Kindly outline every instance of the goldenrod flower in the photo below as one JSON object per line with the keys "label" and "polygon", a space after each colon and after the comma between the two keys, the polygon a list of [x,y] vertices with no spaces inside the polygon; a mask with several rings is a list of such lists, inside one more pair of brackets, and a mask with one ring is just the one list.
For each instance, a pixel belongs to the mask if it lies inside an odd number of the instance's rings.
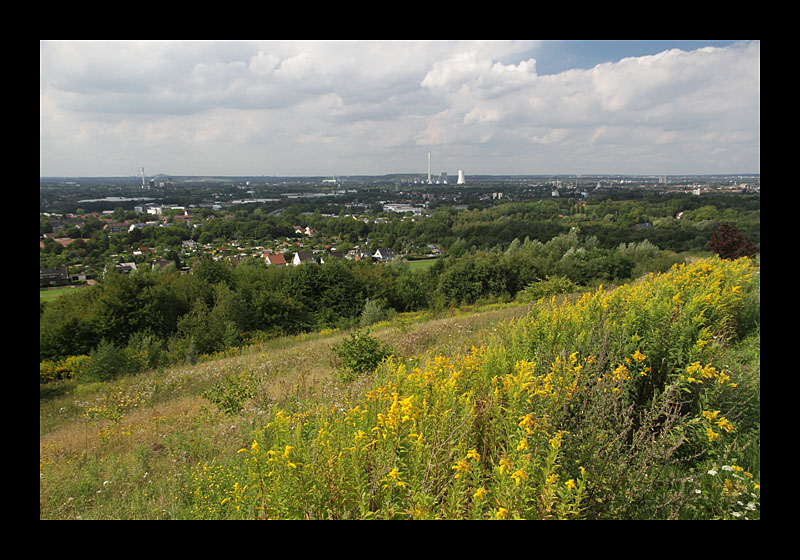
{"label": "goldenrod flower", "polygon": [[479,487],[473,495],[474,500],[478,500],[484,497],[487,493],[487,492],[483,487]]}
{"label": "goldenrod flower", "polygon": [[564,484],[571,490],[575,488],[576,486],[574,479],[568,479]]}
{"label": "goldenrod flower", "polygon": [[735,430],[735,427],[724,417],[720,417],[720,418],[717,422],[717,426],[721,429],[727,431],[725,432],[730,432]]}
{"label": "goldenrod flower", "polygon": [[515,483],[518,485],[523,481],[527,480],[527,474],[523,471],[525,470],[520,469],[511,475],[511,478],[514,479]]}
{"label": "goldenrod flower", "polygon": [[473,460],[478,461],[480,460],[480,456],[477,451],[476,449],[472,449],[470,450],[469,450],[466,456],[467,459],[475,459]]}
{"label": "goldenrod flower", "polygon": [[533,414],[527,414],[529,415],[522,416],[518,425],[526,430],[527,433],[531,433],[531,429],[536,425]]}
{"label": "goldenrod flower", "polygon": [[463,459],[459,461],[451,468],[453,469],[459,472],[454,476],[457,478],[459,477],[459,473],[468,471],[469,470],[469,466],[466,459]]}
{"label": "goldenrod flower", "polygon": [[646,359],[646,355],[643,354],[637,349],[633,355],[632,356],[635,361],[640,362],[644,361]]}
{"label": "goldenrod flower", "polygon": [[503,457],[500,461],[500,473],[503,474],[511,467],[511,462],[507,457]]}
{"label": "goldenrod flower", "polygon": [[523,451],[529,449],[527,439],[522,439],[519,443],[516,449],[518,451]]}
{"label": "goldenrod flower", "polygon": [[508,509],[500,507],[496,513],[496,518],[499,519],[507,519],[508,517],[508,512],[509,514]]}

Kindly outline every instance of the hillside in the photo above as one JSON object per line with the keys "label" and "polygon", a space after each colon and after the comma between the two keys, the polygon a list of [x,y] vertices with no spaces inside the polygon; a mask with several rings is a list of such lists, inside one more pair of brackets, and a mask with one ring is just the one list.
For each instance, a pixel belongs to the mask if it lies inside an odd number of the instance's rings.
{"label": "hillside", "polygon": [[300,519],[388,518],[723,518],[760,516],[760,269],[747,258],[732,262],[709,259],[621,286],[523,305],[506,305],[433,314],[400,314],[394,321],[375,324],[368,333],[393,349],[394,357],[355,381],[344,381],[335,373],[345,365],[335,349],[352,334],[329,331],[281,338],[189,366],[172,367],[102,383],[61,382],[40,396],[40,519],[243,519],[260,517]]}

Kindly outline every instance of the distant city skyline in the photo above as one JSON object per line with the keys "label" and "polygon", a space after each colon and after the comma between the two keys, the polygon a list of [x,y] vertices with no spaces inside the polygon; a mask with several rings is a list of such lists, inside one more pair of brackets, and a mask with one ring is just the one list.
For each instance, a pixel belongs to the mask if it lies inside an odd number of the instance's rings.
{"label": "distant city skyline", "polygon": [[145,175],[196,176],[305,176],[416,174],[427,179],[429,151],[432,177],[445,172],[454,181],[460,169],[467,175],[527,175],[624,174],[637,175],[760,174],[760,41],[616,41],[139,41],[40,41],[40,176],[92,177]]}

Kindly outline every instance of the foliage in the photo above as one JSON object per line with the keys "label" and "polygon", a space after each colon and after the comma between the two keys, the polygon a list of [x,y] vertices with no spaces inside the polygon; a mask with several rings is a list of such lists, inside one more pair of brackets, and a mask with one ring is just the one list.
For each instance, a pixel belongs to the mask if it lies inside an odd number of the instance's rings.
{"label": "foliage", "polygon": [[210,389],[204,392],[202,396],[228,415],[232,415],[238,413],[243,407],[245,402],[255,396],[252,377],[246,372],[241,372],[237,375],[232,375],[227,377],[221,382],[216,384]]}
{"label": "foliage", "polygon": [[564,276],[548,276],[544,279],[530,284],[523,289],[517,296],[519,301],[526,302],[536,301],[542,298],[548,298],[560,294],[569,293],[577,290],[577,286],[568,278]]}
{"label": "foliage", "polygon": [[[265,208],[239,209],[229,217],[212,219],[192,234],[219,238],[293,235],[292,222],[302,216],[323,235],[344,237],[358,242],[393,239],[399,247],[436,243],[449,248],[449,256],[437,259],[436,264],[416,273],[401,262],[388,265],[334,260],[322,265],[277,268],[246,261],[236,267],[228,261],[202,257],[191,263],[191,274],[182,274],[173,268],[160,272],[142,267],[131,275],[116,274],[111,267],[98,285],[40,305],[40,362],[90,354],[105,338],[131,357],[130,372],[195,361],[201,355],[223,352],[246,341],[329,328],[365,327],[380,315],[378,306],[388,313],[444,309],[477,303],[506,302],[525,297],[522,290],[553,278],[564,278],[578,288],[625,282],[651,272],[664,272],[684,259],[674,251],[706,250],[713,229],[722,219],[759,244],[757,196],[659,196],[641,195],[621,200],[612,195],[592,197],[584,204],[568,198],[515,201],[458,212],[449,207],[438,207],[430,217],[415,221],[398,219],[369,222],[326,217],[304,206],[291,207],[279,217],[269,215]],[[86,240],[86,251],[123,252],[121,237],[98,231]],[[189,230],[166,228],[144,228],[138,241],[150,238],[179,243]],[[50,240],[40,254],[47,261],[64,248]],[[633,227],[642,221],[655,224],[645,231]]]}
{"label": "foliage", "polygon": [[82,382],[90,381],[108,381],[116,378],[129,372],[130,365],[124,352],[112,342],[104,339],[90,354],[90,359],[85,367],[81,369],[78,380]]}
{"label": "foliage", "polygon": [[356,331],[340,343],[333,346],[333,350],[339,361],[339,366],[336,373],[340,379],[347,381],[353,380],[367,373],[373,372],[381,362],[391,354],[391,350],[377,338],[369,335],[370,331]]}
{"label": "foliage", "polygon": [[[439,346],[412,358],[386,357],[371,374],[362,374],[357,382],[329,379],[319,385],[319,394],[292,397],[268,407],[242,406],[264,387],[254,373],[267,356],[215,363],[113,383],[98,383],[75,394],[83,421],[72,452],[65,450],[66,437],[43,444],[40,453],[40,516],[64,518],[284,519],[756,519],[760,518],[760,337],[757,326],[742,330],[737,323],[758,313],[743,309],[757,306],[758,270],[750,259],[724,260],[715,257],[650,275],[612,290],[601,286],[565,301],[537,299],[527,315],[490,327],[475,347]],[[206,394],[225,415],[213,416],[206,410],[192,418],[182,406],[193,397],[181,392],[174,405],[162,401],[163,388],[212,376],[215,382]],[[375,342],[371,335],[358,332],[342,342]],[[96,431],[97,449],[81,447]]]}
{"label": "foliage", "polygon": [[725,259],[735,259],[741,257],[752,257],[756,254],[757,250],[747,235],[742,233],[739,229],[726,222],[724,222],[711,231],[711,238],[709,242],[709,246],[714,253]]}
{"label": "foliage", "polygon": [[[572,304],[540,303],[529,317],[505,325],[502,345],[491,345],[448,357],[438,354],[416,363],[386,361],[367,395],[336,409],[322,404],[294,412],[279,410],[240,452],[242,462],[226,471],[233,481],[206,500],[210,517],[430,519],[650,519],[758,517],[760,486],[751,468],[741,464],[697,462],[735,444],[739,428],[715,406],[726,407],[738,387],[733,375],[706,362],[726,335],[752,275],[748,262],[705,261],[610,292],[601,288]],[[712,479],[723,468],[728,478]],[[639,318],[660,323],[654,329]],[[205,477],[197,485],[198,491],[211,478]],[[705,475],[691,476],[700,467]]]}
{"label": "foliage", "polygon": [[48,360],[40,362],[40,383],[47,383],[64,380],[74,379],[82,376],[84,371],[91,359],[88,355],[79,355],[77,356],[70,356],[66,358],[57,360]]}

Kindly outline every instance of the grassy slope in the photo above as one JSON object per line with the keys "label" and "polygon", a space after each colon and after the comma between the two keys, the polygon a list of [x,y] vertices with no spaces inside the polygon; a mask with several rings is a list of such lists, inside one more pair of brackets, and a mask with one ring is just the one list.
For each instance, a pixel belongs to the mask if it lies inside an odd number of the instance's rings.
{"label": "grassy slope", "polygon": [[[282,338],[244,351],[241,355],[124,378],[113,383],[79,386],[69,382],[56,389],[48,387],[49,397],[40,399],[40,519],[91,519],[188,518],[187,509],[176,499],[190,487],[189,476],[199,468],[230,465],[238,450],[251,445],[253,430],[264,425],[272,407],[302,409],[310,399],[321,399],[329,406],[347,402],[354,393],[371,389],[368,379],[347,385],[335,382],[336,359],[332,347],[350,333],[334,332]],[[403,315],[391,322],[373,325],[370,333],[394,348],[401,359],[432,353],[446,356],[462,349],[490,343],[501,321],[526,314],[528,307],[516,305],[421,316]],[[249,374],[257,393],[240,413],[231,416],[221,413],[201,394],[228,377]],[[757,326],[746,339],[717,356],[723,367],[754,373],[745,377],[760,385],[760,333]],[[760,445],[746,451],[757,456],[751,463],[759,465]],[[214,471],[203,474],[213,481]]]}
{"label": "grassy slope", "polygon": [[[333,379],[337,363],[332,347],[350,333],[337,332],[280,338],[244,351],[243,355],[145,373],[106,384],[79,385],[69,381],[55,390],[48,386],[49,398],[40,399],[40,519],[109,518],[152,518],[172,516],[171,501],[181,483],[179,473],[182,466],[227,461],[239,448],[250,443],[250,431],[270,408],[309,398],[320,398],[336,402],[344,388]],[[407,358],[433,351],[444,355],[489,339],[499,322],[524,314],[529,306],[512,305],[451,312],[439,316],[401,315],[392,322],[373,325],[370,333],[394,348],[399,356]],[[215,409],[201,394],[230,375],[253,373],[258,394],[239,415],[227,416]],[[358,382],[345,390],[358,391]]]}

